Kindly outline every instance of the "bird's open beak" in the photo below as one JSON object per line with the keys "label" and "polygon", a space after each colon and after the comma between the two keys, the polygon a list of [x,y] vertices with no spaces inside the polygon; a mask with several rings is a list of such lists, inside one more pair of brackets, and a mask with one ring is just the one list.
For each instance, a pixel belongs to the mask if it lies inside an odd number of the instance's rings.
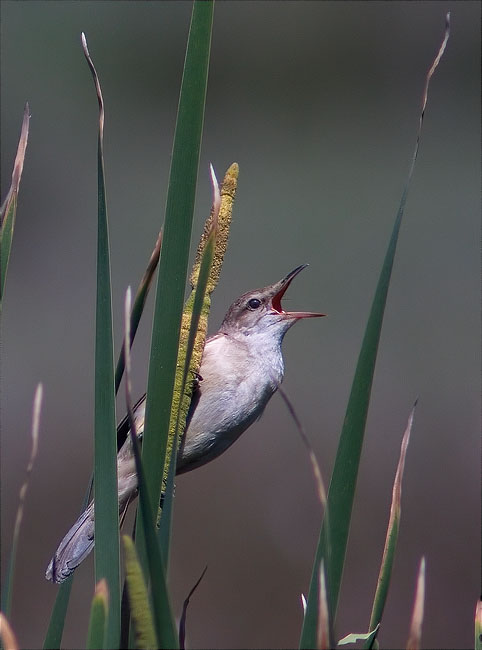
{"label": "bird's open beak", "polygon": [[323,317],[325,314],[313,312],[304,312],[284,311],[281,305],[281,300],[294,277],[298,274],[309,265],[307,263],[296,268],[292,271],[283,279],[272,287],[275,291],[275,292],[272,298],[272,308],[284,317],[290,319],[296,319],[318,317]]}

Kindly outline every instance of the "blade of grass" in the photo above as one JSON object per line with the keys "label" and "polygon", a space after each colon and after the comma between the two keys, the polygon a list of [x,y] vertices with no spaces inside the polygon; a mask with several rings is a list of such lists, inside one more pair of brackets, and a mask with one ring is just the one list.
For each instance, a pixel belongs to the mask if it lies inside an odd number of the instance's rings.
{"label": "blade of grass", "polygon": [[97,583],[94,596],[91,607],[87,641],[86,646],[87,650],[95,650],[105,647],[104,643],[106,634],[106,624],[108,612],[108,607],[109,595],[106,581],[103,579]]}
{"label": "blade of grass", "polygon": [[[325,566],[326,572],[328,598],[331,620],[335,622],[357,477],[377,353],[386,301],[401,223],[410,184],[418,152],[430,80],[443,54],[449,35],[449,14],[447,14],[445,34],[442,44],[427,74],[424,90],[415,147],[407,179],[381,271],[370,313],[355,373],[339,444],[328,495],[328,510],[330,514],[330,528],[331,554]],[[313,648],[316,642],[316,623],[318,607],[318,578],[319,568],[322,558],[327,558],[326,537],[323,522],[321,530],[312,573],[306,615],[304,619],[300,643],[302,648]]]}
{"label": "blade of grass", "polygon": [[[206,305],[207,288],[211,276],[218,226],[218,222],[221,200],[218,183],[211,164],[211,176],[213,187],[213,217],[210,231],[203,250],[199,273],[194,292],[184,311],[183,316],[191,310],[191,315],[184,361],[182,368],[182,378],[179,393],[181,397],[177,411],[171,414],[175,422],[174,434],[181,438],[184,429],[180,430],[181,420],[185,423],[192,395],[192,390],[186,395],[187,378],[191,367],[191,360],[195,346],[196,340],[200,338],[198,334],[199,323],[205,306],[209,309],[209,303]],[[201,333],[201,343],[200,348],[204,349],[205,337],[205,329]]]}
{"label": "blade of grass", "polygon": [[10,188],[0,211],[0,311],[3,300],[8,265],[10,254],[15,222],[19,187],[22,174],[28,138],[30,117],[29,112],[29,106],[27,102],[24,111],[23,121],[12,175],[12,179]]}
{"label": "blade of grass", "polygon": [[148,596],[147,589],[132,539],[126,535],[122,535],[122,539],[124,548],[126,572],[126,580],[129,596],[129,601],[131,606],[132,618],[135,630],[135,647],[141,650],[147,650],[159,647],[155,632],[152,614]]}
{"label": "blade of grass", "polygon": [[0,611],[0,638],[2,646],[5,650],[19,650],[19,646],[15,635],[5,615]]}
{"label": "blade of grass", "polygon": [[319,584],[318,588],[319,598],[319,606],[317,626],[317,644],[316,646],[318,650],[327,650],[333,646],[330,641],[330,636],[331,632],[330,627],[330,621],[326,585],[326,581],[324,565],[324,560],[321,561],[319,572]]}
{"label": "blade of grass", "polygon": [[[131,647],[135,646],[134,632],[133,627],[131,630],[131,614],[128,594],[127,581],[124,580],[121,604],[121,634],[119,648],[121,650],[126,650]],[[129,639],[132,631],[132,644],[129,643]],[[133,541],[134,537],[132,537]]]}
{"label": "blade of grass", "polygon": [[185,646],[185,637],[186,623],[187,609],[191,598],[194,593],[203,579],[208,567],[206,566],[203,571],[201,575],[195,584],[190,591],[187,597],[184,601],[183,605],[182,612],[179,624],[179,640],[180,650],[184,650]]}
{"label": "blade of grass", "polygon": [[[225,173],[220,193],[217,188],[217,181],[211,170],[214,194],[213,207],[204,227],[190,279],[192,292],[185,305],[182,318],[176,375],[174,397],[172,403],[170,423],[170,435],[177,435],[177,440],[181,439],[192,393],[192,387],[187,381],[190,372],[194,374],[199,370],[207,329],[207,324],[211,302],[210,297],[218,282],[228,241],[239,168],[234,162]],[[171,450],[177,450],[176,437],[172,444],[169,439],[166,463],[170,457],[162,504],[162,516],[158,531],[167,576],[168,569],[174,482],[176,467],[176,454],[170,454]],[[118,430],[118,446],[124,442],[126,427],[120,426]],[[207,243],[214,237],[214,254],[205,255]],[[209,271],[206,288],[199,276],[204,275],[210,257]],[[156,248],[150,260],[151,278],[155,267]],[[141,288],[147,281],[149,271],[148,267],[136,297],[137,304]],[[198,306],[194,307],[195,301],[199,305],[201,294],[203,298],[201,310],[198,315]],[[135,304],[131,314],[131,329],[136,308]],[[194,331],[196,335],[193,343]]]}
{"label": "blade of grass", "polygon": [[172,528],[172,518],[174,495],[177,458],[177,436],[174,438],[167,477],[165,483],[165,489],[161,498],[161,515],[157,531],[157,535],[162,552],[164,567],[165,576],[168,577],[170,552],[170,539]]}
{"label": "blade of grass", "polygon": [[[278,391],[286,405],[296,425],[302,441],[308,452],[317,490],[317,495],[321,505],[325,510],[327,505],[327,499],[326,492],[322,476],[320,467],[312,446],[306,433],[300,421],[292,404],[283,388],[279,384]],[[328,515],[325,512],[325,517]]]}
{"label": "blade of grass", "polygon": [[[44,642],[43,650],[58,650],[61,645],[62,638],[65,621],[74,575],[73,574],[63,582],[59,587]],[[91,495],[91,488],[90,486],[85,495],[79,514],[83,512],[87,507],[90,501]]]}
{"label": "blade of grass", "polygon": [[[216,177],[211,165],[211,177],[213,188],[213,208],[209,234],[204,243],[195,288],[187,302],[183,314],[182,325],[183,331],[180,338],[175,387],[175,397],[172,404],[171,422],[174,426],[174,434],[173,443],[167,448],[166,461],[169,465],[170,481],[166,482],[166,487],[162,515],[159,528],[159,538],[161,542],[166,574],[168,569],[174,478],[177,456],[177,441],[181,439],[184,431],[193,388],[192,384],[187,386],[188,374],[198,372],[204,346],[207,327],[207,321],[210,305],[210,295],[207,290],[212,273],[218,226],[218,220],[221,203],[221,198]],[[186,342],[184,324],[189,317],[189,325]],[[199,328],[201,316],[205,316],[203,326]],[[193,353],[196,347],[196,354],[193,360]]]}
{"label": "blade of grass", "polygon": [[[221,206],[218,237],[216,241],[215,272],[211,279],[210,290],[213,290],[218,280],[224,254],[226,249],[233,204],[236,190],[239,169],[237,164],[233,163],[226,173],[221,190],[222,201]],[[59,588],[44,644],[44,649],[60,647],[73,577],[71,575]],[[131,316],[131,345],[134,338],[148,292],[152,283],[153,276],[159,260],[159,255],[162,238],[161,230],[146,270],[138,288]],[[124,347],[123,345],[116,368],[115,387],[117,393],[124,369]],[[118,438],[118,448],[124,443],[127,429],[122,429]],[[93,479],[81,509],[81,513],[89,503]],[[194,279],[199,270],[199,266],[196,262],[190,282],[195,285]],[[209,223],[208,219],[203,236],[205,238]],[[172,475],[170,483],[172,486],[174,477]],[[168,500],[163,507],[168,508]],[[169,515],[166,519],[170,519]]]}
{"label": "blade of grass", "polygon": [[121,595],[120,576],[119,525],[117,480],[117,456],[114,374],[113,339],[110,262],[107,211],[106,204],[103,148],[104,106],[99,79],[88,50],[85,36],[82,32],[82,45],[95,85],[99,106],[98,161],[98,233],[95,374],[94,456],[95,542],[95,567],[96,583],[105,577],[109,592],[109,612],[107,624],[106,646],[112,648],[118,647],[120,636],[120,601]]}
{"label": "blade of grass", "polygon": [[[65,621],[73,580],[73,574],[63,582],[59,587],[46,634],[43,646],[43,650],[58,650],[61,645],[62,638]],[[88,506],[86,502],[85,507]]]}
{"label": "blade of grass", "polygon": [[[157,638],[161,648],[178,648],[178,640],[168,593],[161,548],[156,535],[155,526],[155,521],[152,516],[152,510],[136,433],[135,422],[131,399],[130,362],[130,347],[128,343],[131,339],[130,330],[131,295],[130,286],[126,292],[125,311],[125,367],[126,377],[125,386],[126,406],[132,447],[135,463],[139,489],[140,511],[143,515],[139,522],[139,526],[143,526],[147,555],[147,568],[140,573],[150,577],[152,588],[151,592],[152,596],[153,612]],[[134,594],[130,589],[129,596],[132,613],[138,608],[143,607],[141,602],[131,602]]]}
{"label": "blade of grass", "polygon": [[[221,202],[217,219],[217,229],[216,244],[212,270],[207,290],[207,296],[211,295],[218,283],[228,243],[234,203],[237,189],[237,185],[239,173],[239,165],[234,161],[227,170],[224,176],[220,191],[221,198]],[[190,278],[190,283],[193,290],[197,284],[201,261],[206,241],[212,229],[212,222],[214,218],[215,206],[213,205],[210,215],[205,223],[203,231],[198,247],[195,261]]]}
{"label": "blade of grass", "polygon": [[412,616],[410,632],[409,638],[406,646],[407,650],[419,650],[421,643],[422,626],[423,622],[424,614],[425,586],[425,558],[422,557],[419,568],[414,606]]}
{"label": "blade of grass", "polygon": [[479,600],[476,605],[475,620],[475,650],[482,650],[482,600]]}
{"label": "blade of grass", "polygon": [[[327,508],[327,499],[325,487],[320,468],[317,459],[310,441],[294,408],[286,393],[282,387],[278,384],[278,391],[286,405],[295,423],[300,436],[308,452],[317,491],[317,495],[324,512],[325,524],[324,531],[326,536],[325,545],[328,557],[330,556],[329,521],[329,514]],[[323,595],[320,601],[317,626],[318,631],[317,638],[317,647],[328,642],[328,647],[334,647],[334,631],[328,608],[325,609],[326,604],[326,583],[324,565],[324,561],[320,566],[320,579],[319,585],[323,586]],[[304,613],[306,615],[306,599],[302,593],[302,598]],[[323,564],[323,572],[321,569]]]}
{"label": "blade of grass", "polygon": [[379,628],[378,624],[375,629],[371,632],[367,633],[351,633],[344,637],[338,641],[337,645],[343,645],[351,643],[355,643],[362,640],[366,641],[366,643],[371,643],[372,640],[374,640]]}
{"label": "blade of grass", "polygon": [[[369,631],[371,632],[379,628],[381,621],[387,597],[395,555],[401,514],[401,505],[402,483],[406,455],[411,433],[417,401],[416,401],[410,413],[407,425],[402,441],[399,461],[396,472],[392,493],[392,500],[386,538],[373,606],[369,626]],[[369,649],[372,648],[376,635],[367,639],[364,647]]]}
{"label": "blade of grass", "polygon": [[[155,246],[150,258],[148,265],[137,290],[130,318],[130,325],[131,337],[130,346],[132,346],[143,311],[145,304],[159,260],[162,238],[162,230],[161,228]],[[125,360],[125,341],[123,341],[115,372],[115,391],[117,395],[124,370]],[[122,446],[123,440],[118,442],[118,447]]]}
{"label": "blade of grass", "polygon": [[[207,329],[207,324],[210,307],[210,296],[217,284],[227,246],[239,170],[237,163],[233,163],[226,172],[219,193],[216,179],[212,176],[215,197],[210,215],[206,221],[197,252],[196,259],[190,278],[192,292],[186,303],[182,318],[176,375],[174,397],[172,403],[170,423],[170,435],[177,435],[177,440],[181,439],[193,388],[187,381],[190,372],[194,374],[199,370]],[[168,570],[169,542],[171,528],[172,502],[176,462],[175,454],[171,454],[167,476],[165,480],[165,489],[162,508],[163,512],[158,534],[164,558],[166,575]],[[118,429],[118,447],[123,443],[128,427],[121,425]],[[204,289],[205,280],[200,281],[201,265],[204,261],[202,276],[206,271],[208,261],[211,257],[207,285]],[[210,258],[205,257],[207,242],[214,237],[214,254],[209,253]],[[157,260],[155,249],[150,261],[151,277]],[[148,267],[136,297],[137,304],[141,288],[147,281],[149,271]],[[178,447],[169,440],[166,464],[171,450]],[[198,315],[198,305],[194,309],[194,301],[199,305],[201,296],[203,300],[201,310]],[[135,304],[131,316],[131,328],[136,308]],[[121,357],[117,369],[123,361]],[[192,343],[195,331],[196,335]]]}
{"label": "blade of grass", "polygon": [[[233,163],[228,169],[224,177],[220,191],[211,165],[211,174],[214,195],[213,204],[210,215],[206,221],[198,247],[195,261],[190,278],[192,291],[185,305],[182,316],[176,372],[171,411],[168,442],[164,475],[165,476],[174,437],[177,431],[178,441],[182,440],[185,423],[192,398],[193,384],[185,380],[189,372],[194,376],[199,370],[201,363],[207,331],[208,318],[211,304],[211,295],[217,285],[227,247],[239,169],[237,164]],[[201,265],[205,273],[209,266],[209,275],[205,289],[203,289],[205,280],[200,281]],[[193,313],[194,302],[200,303],[203,295],[201,312],[198,316]],[[209,252],[209,259],[205,257],[208,241],[214,248],[214,253]],[[190,358],[190,362],[186,366],[186,358]],[[194,345],[191,344],[194,336]]]}
{"label": "blade of grass", "polygon": [[2,599],[2,610],[7,617],[10,617],[13,583],[13,579],[15,571],[16,556],[21,524],[23,518],[24,506],[31,473],[32,472],[38,448],[38,442],[40,418],[43,394],[43,387],[40,382],[37,386],[33,403],[32,426],[31,431],[32,443],[30,457],[26,472],[26,476],[20,490],[19,501],[14,528],[10,558],[3,588]]}
{"label": "blade of grass", "polygon": [[[196,0],[194,3],[183,74],[173,148],[166,209],[164,232],[159,267],[150,355],[144,436],[142,454],[153,519],[157,511],[165,462],[181,320],[194,206],[195,192],[204,114],[213,14],[213,2],[209,0]],[[144,526],[140,526],[136,540],[136,544],[143,570],[147,564],[145,553]]]}
{"label": "blade of grass", "polygon": [[[56,648],[60,646],[73,577],[69,577],[59,588],[44,644],[44,648]],[[133,341],[149,289],[151,285],[154,273],[158,263],[162,237],[161,230],[148,266],[139,286],[131,316],[131,342]],[[229,220],[226,216],[223,221],[224,227],[221,234],[224,238],[224,249],[218,259],[219,268],[222,261],[222,256],[226,247],[232,204],[235,193],[238,168],[235,162],[229,169],[224,181],[222,190],[223,200],[222,212],[229,213]],[[124,345],[116,367],[115,382],[115,390],[118,391],[124,368]],[[121,437],[120,444],[124,442],[125,437]]]}
{"label": "blade of grass", "polygon": [[[44,644],[44,649],[60,647],[65,619],[73,579],[73,575],[65,581],[59,588]],[[138,288],[131,315],[131,345],[132,345],[152,282],[154,274],[158,264],[162,237],[162,229],[161,229],[147,267]],[[124,344],[123,342],[116,367],[115,378],[115,391],[117,395],[124,370]],[[93,475],[92,475],[87,493],[81,512],[85,509],[89,501],[93,485]],[[118,450],[125,440],[125,435],[118,436]]]}

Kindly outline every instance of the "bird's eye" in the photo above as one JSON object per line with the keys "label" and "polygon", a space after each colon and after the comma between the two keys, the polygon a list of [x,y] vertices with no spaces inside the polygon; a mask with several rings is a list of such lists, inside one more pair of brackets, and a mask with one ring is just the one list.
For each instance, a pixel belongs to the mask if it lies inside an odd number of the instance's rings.
{"label": "bird's eye", "polygon": [[261,305],[261,301],[259,299],[253,298],[249,300],[247,304],[249,308],[253,310],[257,309]]}

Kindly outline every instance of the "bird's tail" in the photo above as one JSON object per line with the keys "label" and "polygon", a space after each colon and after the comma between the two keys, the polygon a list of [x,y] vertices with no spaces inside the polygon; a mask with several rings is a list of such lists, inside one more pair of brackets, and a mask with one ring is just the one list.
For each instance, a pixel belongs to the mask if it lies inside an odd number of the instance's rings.
{"label": "bird's tail", "polygon": [[94,507],[93,501],[80,516],[65,536],[61,542],[49,564],[46,571],[46,578],[56,583],[61,583],[69,577],[77,566],[83,561],[92,550],[94,545]]}
{"label": "bird's tail", "polygon": [[[61,583],[69,577],[75,569],[88,555],[94,547],[94,503],[91,502],[62,540],[46,570],[46,578],[56,583]],[[137,477],[127,418],[118,427],[127,437],[117,456],[118,494],[119,515],[121,524],[131,501],[137,496]],[[141,437],[144,425],[145,395],[134,407],[136,430],[137,435]]]}
{"label": "bird's tail", "polygon": [[[94,503],[92,502],[80,516],[62,540],[46,570],[46,578],[56,583],[61,583],[68,578],[79,564],[84,560],[94,547]],[[127,439],[118,455],[117,461],[118,479],[118,500],[120,521],[121,525],[130,502],[137,496],[137,476],[135,470],[135,463],[130,444],[130,438]]]}

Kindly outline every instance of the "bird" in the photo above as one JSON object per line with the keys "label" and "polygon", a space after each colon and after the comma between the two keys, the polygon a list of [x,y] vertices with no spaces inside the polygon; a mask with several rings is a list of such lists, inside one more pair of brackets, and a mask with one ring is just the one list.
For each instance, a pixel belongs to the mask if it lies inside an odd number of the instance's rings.
{"label": "bird", "polygon": [[[286,332],[301,319],[325,316],[316,312],[283,311],[281,300],[293,279],[308,265],[303,263],[275,284],[245,293],[235,300],[227,312],[217,333],[206,340],[187,418],[185,431],[177,456],[176,474],[180,475],[206,464],[222,454],[260,417],[270,399],[282,382],[284,374],[284,364],[281,347]],[[94,502],[92,501],[63,538],[49,564],[45,574],[47,579],[55,583],[62,583],[88,555],[94,547]],[[138,485],[131,438],[129,434],[117,455],[119,515],[121,522],[129,504],[137,497]],[[142,438],[146,403],[144,395],[134,407],[134,419],[137,437]],[[129,425],[126,417],[119,425],[128,435]]]}

